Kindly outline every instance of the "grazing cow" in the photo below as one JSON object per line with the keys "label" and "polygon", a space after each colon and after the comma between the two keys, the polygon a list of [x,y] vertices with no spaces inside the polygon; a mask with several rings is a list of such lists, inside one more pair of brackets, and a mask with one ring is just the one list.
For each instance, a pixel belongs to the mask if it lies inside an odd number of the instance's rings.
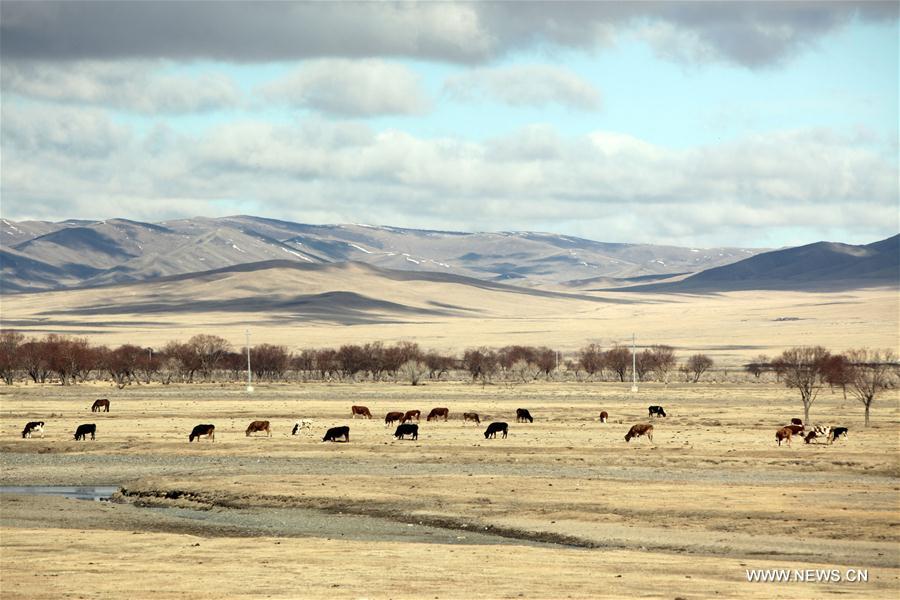
{"label": "grazing cow", "polygon": [[96,399],[91,408],[91,412],[101,412],[102,409],[105,412],[109,412],[110,404],[109,399]]}
{"label": "grazing cow", "polygon": [[526,422],[533,423],[533,418],[528,410],[519,407],[516,411],[516,422]]}
{"label": "grazing cow", "polygon": [[414,419],[418,422],[420,421],[421,410],[408,410],[404,415],[400,423],[406,423]]}
{"label": "grazing cow", "polygon": [[780,447],[782,442],[786,442],[789,447],[791,444],[791,439],[793,432],[790,427],[782,427],[776,431],[775,436],[776,441]]}
{"label": "grazing cow", "polygon": [[793,424],[791,425],[786,426],[786,427],[791,430],[793,436],[797,436],[798,434],[802,434],[805,430],[804,426],[800,425]]}
{"label": "grazing cow", "polygon": [[465,423],[469,421],[473,421],[477,424],[480,424],[480,418],[478,413],[472,412],[464,412],[463,415],[463,422]]}
{"label": "grazing cow", "polygon": [[428,415],[426,420],[430,422],[430,421],[438,419],[439,417],[443,417],[444,420],[447,421],[449,416],[449,409],[445,407],[441,408],[433,408]]}
{"label": "grazing cow", "polygon": [[311,419],[302,419],[302,420],[295,422],[291,435],[297,435],[301,430],[305,430],[307,433],[311,433],[312,425],[313,423]]}
{"label": "grazing cow", "polygon": [[792,418],[791,420],[791,424],[794,425],[803,425],[803,423],[801,419],[799,418]]}
{"label": "grazing cow", "polygon": [[205,436],[213,442],[215,441],[215,426],[211,424],[201,424],[194,427],[189,437],[189,442],[193,442],[195,438],[199,441],[201,436]]}
{"label": "grazing cow", "polygon": [[809,444],[815,439],[822,438],[826,439],[829,445],[833,442],[832,429],[830,426],[814,426],[804,439],[805,443]]}
{"label": "grazing cow", "polygon": [[95,439],[96,429],[96,424],[83,424],[78,426],[74,435],[74,440],[85,440],[87,435],[89,434],[92,440]]}
{"label": "grazing cow", "polygon": [[637,424],[632,426],[625,436],[625,441],[629,443],[632,438],[646,436],[651,443],[652,441],[653,425],[649,424]]}
{"label": "grazing cow", "polygon": [[250,423],[245,432],[245,435],[249,437],[251,433],[258,432],[265,432],[269,438],[273,434],[271,433],[270,422],[267,420],[258,420]]}
{"label": "grazing cow", "polygon": [[322,440],[324,442],[329,441],[334,442],[338,442],[337,438],[343,437],[345,442],[349,442],[349,426],[342,426],[338,427],[333,427],[327,430],[325,435]]}
{"label": "grazing cow", "polygon": [[663,407],[658,405],[648,406],[649,415],[650,417],[657,416],[662,417],[666,417],[666,413]]}
{"label": "grazing cow", "polygon": [[42,421],[36,421],[34,422],[28,422],[25,426],[22,432],[22,439],[31,438],[33,434],[39,434],[42,439],[44,433],[43,428],[45,423]]}
{"label": "grazing cow", "polygon": [[602,423],[606,423],[608,419],[608,415],[607,411],[602,411],[600,414],[600,422]]}
{"label": "grazing cow", "polygon": [[397,428],[395,432],[394,437],[398,439],[405,439],[403,436],[410,435],[412,440],[418,440],[418,430],[419,426],[416,424],[411,424],[407,423],[405,424],[400,424]]}
{"label": "grazing cow", "polygon": [[834,427],[831,431],[831,437],[833,441],[837,440],[840,436],[848,437],[848,427]]}
{"label": "grazing cow", "polygon": [[371,419],[372,417],[371,413],[367,407],[354,405],[355,406],[351,406],[351,418],[356,418],[358,415],[364,418]]}
{"label": "grazing cow", "polygon": [[499,432],[502,432],[502,437],[507,439],[508,429],[508,424],[504,422],[491,422],[484,433],[485,440],[486,439],[496,438],[496,434]]}
{"label": "grazing cow", "polygon": [[392,411],[394,412],[388,412],[385,418],[385,426],[389,426],[391,424],[402,420],[405,414],[401,412]]}

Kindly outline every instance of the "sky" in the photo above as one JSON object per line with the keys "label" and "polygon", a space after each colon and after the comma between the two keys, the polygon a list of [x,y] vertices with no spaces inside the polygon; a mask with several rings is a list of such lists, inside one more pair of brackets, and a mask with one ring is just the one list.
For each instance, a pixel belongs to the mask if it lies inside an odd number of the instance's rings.
{"label": "sky", "polygon": [[777,247],[826,240],[866,244],[899,232],[898,2],[440,2],[418,3],[364,2],[4,2],[0,3],[0,217],[13,220],[105,219],[119,217],[154,222],[183,217],[247,214],[307,223],[359,223],[460,231],[545,231],[604,241],[709,246]]}

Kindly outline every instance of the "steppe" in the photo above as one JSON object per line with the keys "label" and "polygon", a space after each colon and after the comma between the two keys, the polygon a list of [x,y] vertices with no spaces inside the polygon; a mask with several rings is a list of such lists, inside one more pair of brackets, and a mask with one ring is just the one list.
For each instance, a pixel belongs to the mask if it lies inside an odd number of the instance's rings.
{"label": "steppe", "polygon": [[[240,597],[293,598],[755,598],[894,598],[900,586],[900,454],[900,399],[896,389],[880,396],[874,408],[872,427],[863,428],[861,405],[826,388],[813,405],[812,421],[850,427],[849,438],[831,444],[775,446],[774,428],[802,414],[797,393],[771,381],[746,380],[721,383],[645,384],[634,394],[623,384],[586,382],[477,385],[463,382],[433,382],[417,387],[392,383],[262,385],[249,395],[237,384],[176,386],[142,385],[119,390],[105,383],[64,387],[19,385],[0,390],[0,482],[4,485],[120,485],[113,502],[92,502],[31,495],[3,495],[0,516],[0,588],[3,598]],[[749,583],[747,569],[867,569],[868,583]],[[428,409],[449,406],[449,422],[421,422],[419,441],[396,441],[380,419],[388,410]],[[665,405],[669,417],[656,419],[654,441],[622,439],[631,424],[646,421],[649,404]],[[462,411],[478,411],[484,420],[510,421],[509,439],[484,440],[482,427],[461,422]],[[204,421],[217,425],[216,441],[187,442],[189,428]],[[321,443],[324,428],[350,424],[350,444]],[[21,440],[21,426],[30,419],[47,421],[45,438]],[[244,428],[253,419],[270,419],[273,437],[245,437]],[[76,424],[97,423],[98,439],[78,443],[71,439]],[[313,435],[290,436],[290,428],[299,417],[314,419]],[[350,404],[367,404],[376,418],[370,421],[349,419]],[[92,414],[88,407],[96,397],[110,397],[112,412]],[[535,423],[514,423],[517,407],[530,408]],[[598,423],[600,409],[610,412],[610,422]]]}

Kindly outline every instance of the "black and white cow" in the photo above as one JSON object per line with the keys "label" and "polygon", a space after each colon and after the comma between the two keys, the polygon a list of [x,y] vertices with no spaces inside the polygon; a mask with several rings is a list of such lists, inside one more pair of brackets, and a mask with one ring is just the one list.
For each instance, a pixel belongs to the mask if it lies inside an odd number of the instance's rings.
{"label": "black and white cow", "polygon": [[836,440],[843,435],[846,439],[848,436],[848,427],[834,427],[831,432],[832,436],[832,441]]}
{"label": "black and white cow", "polygon": [[831,426],[820,426],[816,425],[809,431],[804,439],[805,443],[808,444],[812,442],[812,440],[817,440],[820,438],[827,440],[827,444],[831,444],[833,441],[833,434]]}
{"label": "black and white cow", "polygon": [[291,435],[296,435],[302,431],[306,431],[307,433],[311,433],[312,426],[313,422],[311,419],[302,419],[299,421],[297,421],[293,427]]}
{"label": "black and white cow", "polygon": [[22,432],[22,439],[31,438],[35,434],[39,434],[42,439],[44,434],[43,428],[45,423],[42,421],[35,421],[33,422],[28,422],[25,426]]}

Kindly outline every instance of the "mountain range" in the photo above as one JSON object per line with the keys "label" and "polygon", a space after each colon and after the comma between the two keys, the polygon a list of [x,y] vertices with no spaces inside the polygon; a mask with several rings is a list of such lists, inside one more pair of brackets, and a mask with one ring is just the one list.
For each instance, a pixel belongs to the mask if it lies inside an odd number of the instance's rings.
{"label": "mountain range", "polygon": [[162,277],[201,272],[262,261],[287,260],[310,264],[360,262],[387,269],[438,272],[529,287],[580,288],[597,286],[614,287],[662,279],[733,263],[760,253],[760,249],[728,248],[687,248],[661,245],[606,243],[570,236],[532,232],[464,233],[353,224],[337,225],[312,225],[248,216],[197,218],[150,223],[119,219],[100,221],[73,220],[58,222],[0,220],[0,262],[2,266],[2,292],[10,293],[147,281]]}

